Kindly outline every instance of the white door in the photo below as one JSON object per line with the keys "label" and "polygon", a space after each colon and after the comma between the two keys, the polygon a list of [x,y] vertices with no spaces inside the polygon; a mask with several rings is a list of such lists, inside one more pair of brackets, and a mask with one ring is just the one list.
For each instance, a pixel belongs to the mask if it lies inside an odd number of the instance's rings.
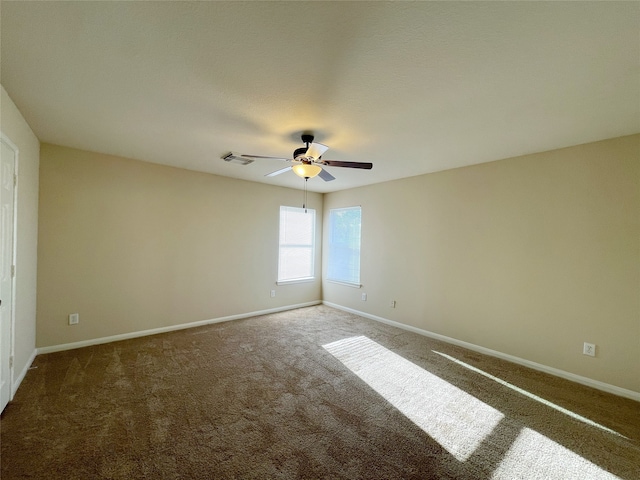
{"label": "white door", "polygon": [[0,259],[0,396],[0,411],[2,411],[12,396],[11,390],[13,371],[12,359],[13,353],[13,341],[12,337],[13,323],[14,278],[15,274],[14,257],[14,221],[15,209],[14,201],[16,165],[17,161],[17,148],[3,136],[0,135]]}

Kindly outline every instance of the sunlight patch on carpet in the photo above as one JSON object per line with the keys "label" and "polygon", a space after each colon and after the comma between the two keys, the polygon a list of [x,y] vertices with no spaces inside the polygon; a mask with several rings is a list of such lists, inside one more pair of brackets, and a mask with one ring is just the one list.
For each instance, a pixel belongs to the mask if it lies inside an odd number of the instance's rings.
{"label": "sunlight patch on carpet", "polygon": [[511,446],[501,462],[492,475],[492,479],[532,478],[532,472],[535,472],[535,478],[543,478],[547,480],[581,479],[616,480],[620,478],[604,470],[575,453],[537,432],[528,428],[523,428],[515,441]]}
{"label": "sunlight patch on carpet", "polygon": [[502,413],[456,387],[364,336],[358,336],[344,339],[322,346],[331,354],[365,382],[460,461],[465,461],[492,431],[504,416]]}
{"label": "sunlight patch on carpet", "polygon": [[432,350],[435,353],[466,368],[494,381],[515,391],[567,415],[586,424],[603,430],[621,437],[626,438],[622,435],[600,424],[540,397],[534,394],[509,383],[484,371],[446,354]]}

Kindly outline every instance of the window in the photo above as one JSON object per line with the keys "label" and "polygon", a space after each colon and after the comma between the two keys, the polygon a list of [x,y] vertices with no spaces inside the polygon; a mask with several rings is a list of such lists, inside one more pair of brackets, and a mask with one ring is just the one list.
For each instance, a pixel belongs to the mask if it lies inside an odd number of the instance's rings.
{"label": "window", "polygon": [[305,214],[305,209],[294,207],[280,206],[279,246],[278,282],[284,282],[301,281],[313,279],[314,275],[315,229],[315,210],[309,208]]}
{"label": "window", "polygon": [[329,233],[328,266],[327,279],[360,287],[360,255],[361,233],[361,207],[330,209],[329,224]]}

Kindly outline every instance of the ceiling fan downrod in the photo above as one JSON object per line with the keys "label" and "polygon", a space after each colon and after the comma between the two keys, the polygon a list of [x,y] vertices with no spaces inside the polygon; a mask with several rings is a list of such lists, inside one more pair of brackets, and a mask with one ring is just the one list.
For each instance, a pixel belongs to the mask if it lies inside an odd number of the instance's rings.
{"label": "ceiling fan downrod", "polygon": [[305,147],[301,147],[294,150],[293,154],[293,158],[296,159],[301,156],[305,156],[308,150],[311,143],[313,143],[314,137],[313,135],[309,134],[302,134],[301,138],[302,140],[306,145]]}
{"label": "ceiling fan downrod", "polygon": [[312,143],[313,143],[314,137],[314,135],[307,133],[303,133],[301,136],[302,142],[305,143],[306,143],[308,149],[309,144]]}

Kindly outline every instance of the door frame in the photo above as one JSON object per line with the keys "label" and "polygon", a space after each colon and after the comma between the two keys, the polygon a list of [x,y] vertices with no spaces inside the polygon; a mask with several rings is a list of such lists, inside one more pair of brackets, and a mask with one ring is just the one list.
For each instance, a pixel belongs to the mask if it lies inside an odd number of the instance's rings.
{"label": "door frame", "polygon": [[14,177],[13,200],[12,251],[11,254],[12,264],[15,268],[11,280],[11,297],[10,330],[11,328],[9,351],[9,372],[10,392],[9,401],[13,400],[15,393],[16,387],[14,383],[15,361],[15,333],[16,311],[16,297],[17,261],[17,224],[18,202],[18,189],[19,149],[4,132],[0,131],[0,142],[4,143],[14,151],[13,168]]}

